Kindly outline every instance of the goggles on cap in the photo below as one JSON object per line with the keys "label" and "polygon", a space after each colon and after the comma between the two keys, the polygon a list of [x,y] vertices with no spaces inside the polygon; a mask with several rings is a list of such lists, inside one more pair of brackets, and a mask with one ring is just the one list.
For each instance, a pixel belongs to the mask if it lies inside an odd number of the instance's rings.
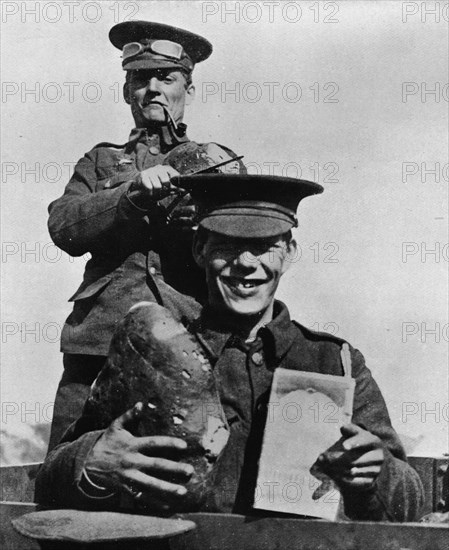
{"label": "goggles on cap", "polygon": [[182,59],[182,57],[188,57],[183,48],[180,44],[167,40],[155,40],[144,44],[137,42],[128,43],[124,46],[122,52],[122,57],[124,61],[141,53],[147,51],[173,59],[178,61]]}

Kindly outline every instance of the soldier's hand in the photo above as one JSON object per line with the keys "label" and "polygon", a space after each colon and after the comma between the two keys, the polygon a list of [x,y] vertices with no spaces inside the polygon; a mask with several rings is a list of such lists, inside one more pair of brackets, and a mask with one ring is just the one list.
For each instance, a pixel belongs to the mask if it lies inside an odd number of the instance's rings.
{"label": "soldier's hand", "polygon": [[[129,494],[162,510],[168,510],[171,503],[178,501],[187,493],[186,488],[179,483],[188,481],[193,472],[193,466],[176,460],[186,448],[186,444],[182,439],[166,436],[135,437],[128,430],[138,421],[143,409],[142,403],[137,403],[134,407],[115,420],[105,431],[94,446],[85,463],[85,469],[90,479],[95,483],[101,486]],[[167,459],[167,455],[175,460]]]}
{"label": "soldier's hand", "polygon": [[155,200],[159,200],[179,190],[179,189],[170,183],[170,179],[179,175],[178,171],[168,165],[157,165],[140,172],[140,177],[132,184],[132,190],[140,190],[147,196]]}
{"label": "soldier's hand", "polygon": [[335,445],[318,457],[317,464],[319,468],[332,478],[341,488],[356,491],[365,491],[372,488],[381,470],[385,457],[382,441],[375,435],[354,424],[349,424],[341,427],[342,439],[339,443],[339,449]]}

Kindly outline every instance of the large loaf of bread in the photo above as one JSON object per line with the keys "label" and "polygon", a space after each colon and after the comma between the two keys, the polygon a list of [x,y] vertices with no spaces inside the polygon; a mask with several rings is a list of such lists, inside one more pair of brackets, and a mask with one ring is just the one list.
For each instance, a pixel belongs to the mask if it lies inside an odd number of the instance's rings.
{"label": "large loaf of bread", "polygon": [[184,512],[200,509],[208,491],[208,480],[213,473],[214,464],[227,442],[229,430],[215,384],[212,368],[195,336],[189,333],[183,325],[174,319],[169,311],[155,303],[143,302],[134,306],[119,325],[112,340],[108,360],[93,385],[82,416],[92,430],[104,428],[139,401],[144,403],[144,414],[134,433],[138,436],[167,435],[181,438],[186,441],[188,448],[182,460],[193,465],[195,472],[187,484],[188,494],[182,505]]}

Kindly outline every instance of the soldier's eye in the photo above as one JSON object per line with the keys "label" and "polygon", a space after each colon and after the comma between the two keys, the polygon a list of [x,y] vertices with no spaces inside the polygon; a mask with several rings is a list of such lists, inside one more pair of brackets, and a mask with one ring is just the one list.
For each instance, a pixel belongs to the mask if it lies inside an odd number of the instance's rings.
{"label": "soldier's eye", "polygon": [[132,83],[136,86],[140,87],[146,85],[146,83],[149,79],[149,77],[147,75],[143,74],[135,74],[132,79]]}

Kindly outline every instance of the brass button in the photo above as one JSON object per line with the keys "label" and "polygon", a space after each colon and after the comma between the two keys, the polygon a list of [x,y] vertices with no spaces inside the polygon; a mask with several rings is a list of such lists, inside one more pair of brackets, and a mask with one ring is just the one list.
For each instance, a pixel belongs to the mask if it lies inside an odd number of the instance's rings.
{"label": "brass button", "polygon": [[111,187],[111,180],[109,180],[104,184],[104,188],[106,189]]}
{"label": "brass button", "polygon": [[150,148],[149,146],[149,152],[154,155],[160,154],[159,153],[159,148],[155,146],[151,146]]}
{"label": "brass button", "polygon": [[263,364],[264,360],[262,353],[258,352],[254,352],[251,357],[252,362],[257,366],[261,366]]}
{"label": "brass button", "polygon": [[150,274],[154,275],[155,273],[156,275],[156,269],[154,267],[150,267],[149,270]]}

